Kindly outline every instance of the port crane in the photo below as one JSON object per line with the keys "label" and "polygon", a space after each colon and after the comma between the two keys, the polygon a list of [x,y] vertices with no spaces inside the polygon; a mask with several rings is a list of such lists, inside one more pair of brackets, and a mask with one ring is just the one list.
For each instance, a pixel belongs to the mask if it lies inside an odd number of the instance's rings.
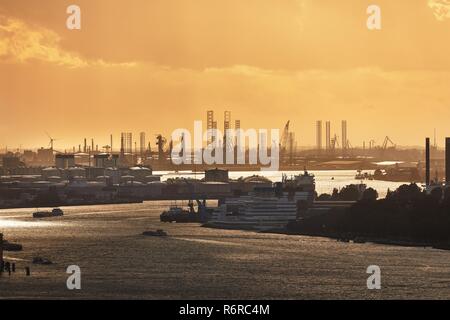
{"label": "port crane", "polygon": [[[185,178],[180,178],[188,187],[191,191],[191,195],[188,204],[189,210],[184,210],[181,208],[176,207],[172,207],[169,211],[163,212],[160,217],[161,221],[166,222],[206,222],[210,218],[211,210],[206,207],[206,202],[205,197],[202,202],[198,197],[193,194],[194,186]],[[197,203],[198,208],[196,213],[194,206],[194,198]]]}
{"label": "port crane", "polygon": [[[395,150],[396,146],[396,144],[388,137],[390,136],[386,136],[380,149],[380,155],[381,157],[385,156],[386,151],[389,150]],[[390,144],[390,148],[389,146]]]}
{"label": "port crane", "polygon": [[388,149],[388,144],[390,144],[392,149],[396,148],[396,144],[388,137],[390,136],[386,136],[383,143],[382,148],[384,150]]}
{"label": "port crane", "polygon": [[160,134],[158,134],[156,138],[157,139],[157,143],[156,144],[158,147],[158,159],[159,161],[163,161],[165,157],[164,156],[164,148],[167,142],[167,139]]}
{"label": "port crane", "polygon": [[335,147],[340,147],[338,140],[340,138],[335,134],[333,138],[331,140],[331,150],[333,150],[333,151],[337,148]]}

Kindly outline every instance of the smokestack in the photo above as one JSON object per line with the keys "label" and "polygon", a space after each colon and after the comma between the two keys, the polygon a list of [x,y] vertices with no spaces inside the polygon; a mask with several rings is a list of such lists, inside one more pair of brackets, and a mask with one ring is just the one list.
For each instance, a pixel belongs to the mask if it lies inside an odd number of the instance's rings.
{"label": "smokestack", "polygon": [[342,122],[342,149],[344,150],[344,154],[348,146],[347,131],[347,122],[348,121],[344,120]]}
{"label": "smokestack", "polygon": [[110,138],[110,143],[111,155],[113,152],[113,136],[111,133]]}
{"label": "smokestack", "polygon": [[425,158],[426,164],[426,181],[425,179],[426,186],[429,186],[430,184],[430,138],[427,137],[426,140],[426,151],[425,149],[426,156],[425,154],[426,160]]}
{"label": "smokestack", "polygon": [[316,147],[318,151],[321,151],[322,149],[322,121],[318,120],[316,123]]}
{"label": "smokestack", "polygon": [[446,165],[445,164],[446,176],[445,174],[446,178],[445,182],[448,187],[450,184],[450,139],[448,136],[446,139],[446,146],[445,157],[446,157],[445,161]]}
{"label": "smokestack", "polygon": [[326,121],[326,149],[328,152],[331,148],[331,123],[330,121]]}

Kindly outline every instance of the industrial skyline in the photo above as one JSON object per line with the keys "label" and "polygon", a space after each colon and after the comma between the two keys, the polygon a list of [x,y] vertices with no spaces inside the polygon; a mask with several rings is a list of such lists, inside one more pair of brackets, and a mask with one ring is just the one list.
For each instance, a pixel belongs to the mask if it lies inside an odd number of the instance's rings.
{"label": "industrial skyline", "polygon": [[[214,108],[219,114],[228,109],[240,112],[240,120],[248,127],[281,128],[288,119],[301,145],[315,145],[314,121],[321,119],[337,124],[344,119],[351,123],[352,143],[357,144],[374,139],[379,145],[387,134],[399,145],[421,145],[422,138],[437,129],[439,139],[450,135],[446,119],[450,119],[450,94],[445,86],[450,80],[449,43],[435,40],[450,37],[449,19],[440,15],[425,0],[412,2],[379,0],[377,4],[383,8],[383,29],[375,32],[365,29],[367,3],[355,0],[342,3],[305,0],[268,1],[264,6],[254,6],[236,1],[200,1],[187,5],[175,0],[176,7],[161,1],[136,0],[134,6],[125,6],[118,0],[103,2],[83,1],[79,3],[86,17],[105,17],[86,19],[81,30],[66,30],[66,6],[50,0],[35,2],[18,0],[1,2],[0,7],[0,108],[2,116],[0,131],[0,146],[23,147],[42,146],[47,143],[46,130],[59,139],[54,146],[78,145],[80,136],[94,137],[103,145],[109,144],[109,134],[131,131],[136,135],[143,131],[168,136],[173,128],[181,128],[194,121],[208,108]],[[265,18],[250,20],[248,16]]]}
{"label": "industrial skyline", "polygon": [[[141,153],[146,150],[157,148],[157,137],[160,131],[154,131],[150,130],[129,130],[111,133],[106,132],[98,136],[92,137],[80,137],[69,140],[61,138],[55,138],[45,133],[42,134],[43,138],[38,140],[37,144],[33,145],[17,145],[10,143],[0,144],[0,153],[42,149],[53,149],[59,152],[66,153],[86,153],[90,151],[103,152],[120,152],[123,145],[124,153]],[[298,135],[292,128],[293,121],[289,121],[292,135],[296,135],[296,148],[304,150],[309,149],[327,152],[338,149],[371,149],[377,147],[385,147],[385,144],[405,149],[424,148],[419,141],[411,145],[405,145],[397,144],[396,138],[394,143],[389,136],[383,136],[376,140],[369,137],[366,139],[360,139],[353,134],[352,138],[348,138],[348,124],[346,120],[335,121],[337,122],[317,120],[315,124],[314,138],[314,142],[305,141],[302,136]],[[207,118],[204,124],[204,130],[211,129],[218,129],[224,132],[222,129],[241,129],[245,130],[250,128],[242,126],[240,119],[230,120],[224,120],[223,126],[218,126],[217,121],[209,122]],[[445,147],[445,143],[439,143],[443,138],[435,132],[433,138],[433,146],[442,149]],[[169,139],[171,135],[170,131],[167,135],[162,134],[160,135]],[[211,139],[206,139],[204,143],[211,143]],[[225,111],[225,115],[229,112],[230,111]],[[310,131],[313,131],[310,125]],[[189,125],[184,127],[189,128]]]}

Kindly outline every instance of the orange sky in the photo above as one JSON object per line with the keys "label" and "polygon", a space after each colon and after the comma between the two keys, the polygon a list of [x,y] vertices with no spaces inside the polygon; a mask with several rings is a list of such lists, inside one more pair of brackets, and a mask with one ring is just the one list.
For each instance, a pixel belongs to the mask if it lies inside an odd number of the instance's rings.
{"label": "orange sky", "polygon": [[[331,120],[338,134],[340,120],[347,119],[349,123],[349,140],[354,147],[374,138],[379,145],[387,134],[399,145],[421,145],[426,134],[432,136],[435,127],[439,138],[450,135],[450,0],[341,0],[138,0],[128,1],[110,0],[0,0],[0,146],[47,146],[46,130],[57,139],[56,149],[78,145],[84,137],[95,137],[100,145],[109,143],[109,133],[114,133],[118,143],[118,133],[125,131],[170,134],[174,128],[191,127],[195,119],[205,120],[206,109],[215,109],[220,124],[224,110],[231,110],[233,118],[239,118],[244,127],[267,128],[282,127],[290,119],[301,145],[315,144],[315,120]],[[374,2],[382,8],[382,31],[369,31],[366,27],[366,8]],[[76,3],[82,9],[82,31],[69,31],[65,27],[67,6]]]}

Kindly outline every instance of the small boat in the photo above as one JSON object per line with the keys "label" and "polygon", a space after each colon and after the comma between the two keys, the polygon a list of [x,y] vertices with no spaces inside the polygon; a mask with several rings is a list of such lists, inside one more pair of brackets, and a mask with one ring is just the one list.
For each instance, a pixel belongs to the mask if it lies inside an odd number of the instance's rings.
{"label": "small boat", "polygon": [[33,264],[48,265],[50,265],[54,263],[48,259],[40,257],[34,257],[32,261]]}
{"label": "small boat", "polygon": [[58,208],[56,208],[51,211],[38,211],[33,213],[33,218],[47,218],[52,217],[63,216],[64,214],[62,210]]}
{"label": "small boat", "polygon": [[144,231],[143,234],[145,236],[152,236],[163,237],[167,236],[167,233],[164,231],[160,229],[159,229],[155,231]]}
{"label": "small boat", "polygon": [[3,246],[2,246],[4,251],[22,251],[23,247],[21,244],[13,243],[8,242],[7,240],[3,240]]}

